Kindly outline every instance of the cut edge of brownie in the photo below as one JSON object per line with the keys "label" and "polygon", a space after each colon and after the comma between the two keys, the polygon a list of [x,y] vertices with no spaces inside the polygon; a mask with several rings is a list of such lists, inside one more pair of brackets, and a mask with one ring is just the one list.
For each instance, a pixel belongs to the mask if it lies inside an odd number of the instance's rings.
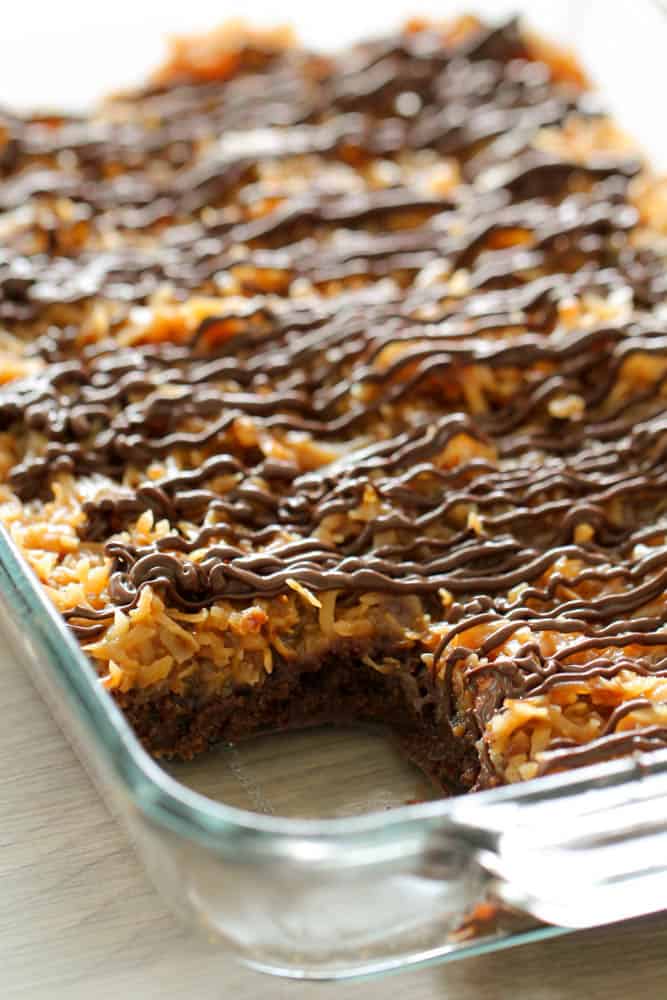
{"label": "cut edge of brownie", "polygon": [[218,743],[236,743],[260,734],[283,732],[331,724],[370,723],[383,725],[405,755],[432,781],[439,794],[456,794],[472,789],[479,778],[480,762],[473,725],[466,725],[463,734],[455,734],[442,710],[443,692],[412,652],[389,650],[390,655],[401,658],[400,669],[387,675],[363,663],[358,643],[341,643],[323,657],[295,664],[281,659],[260,685],[238,685],[229,693],[213,695],[167,693],[144,701],[137,699],[135,692],[113,694],[143,745],[156,758],[189,760]]}

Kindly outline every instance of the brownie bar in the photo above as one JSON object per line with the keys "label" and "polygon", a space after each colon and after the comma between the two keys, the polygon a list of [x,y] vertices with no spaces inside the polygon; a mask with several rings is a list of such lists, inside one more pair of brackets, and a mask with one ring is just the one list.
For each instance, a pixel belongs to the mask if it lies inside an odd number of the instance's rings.
{"label": "brownie bar", "polygon": [[667,500],[665,188],[595,100],[576,60],[510,21],[494,27],[464,16],[444,26],[415,20],[395,35],[360,43],[334,55],[309,51],[286,32],[254,32],[237,26],[175,43],[170,59],[144,88],[113,96],[85,116],[0,114],[0,517],[146,746],[156,755],[191,757],[216,741],[242,739],[258,731],[354,719],[385,722],[444,792],[486,787],[667,744]]}

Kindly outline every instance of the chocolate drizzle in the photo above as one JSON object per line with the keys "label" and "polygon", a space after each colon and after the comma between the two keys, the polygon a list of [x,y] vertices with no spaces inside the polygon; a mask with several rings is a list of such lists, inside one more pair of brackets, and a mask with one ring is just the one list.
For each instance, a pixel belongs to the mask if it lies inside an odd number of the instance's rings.
{"label": "chocolate drizzle", "polygon": [[[635,239],[639,222],[627,190],[640,165],[631,158],[559,159],[532,144],[539,128],[597,114],[588,97],[531,59],[515,23],[484,30],[453,50],[430,30],[358,46],[334,59],[287,52],[225,82],[154,87],[109,105],[108,116],[46,122],[5,115],[0,209],[8,214],[27,202],[36,209],[66,198],[73,221],[87,227],[84,244],[64,251],[61,230],[36,221],[27,236],[18,223],[0,258],[0,317],[24,338],[36,371],[5,386],[0,394],[0,429],[12,432],[22,453],[8,480],[24,503],[48,496],[53,478],[64,473],[110,480],[85,503],[84,538],[100,542],[130,526],[145,509],[171,523],[169,534],[142,547],[113,536],[105,548],[113,564],[108,607],[75,609],[67,615],[81,638],[103,632],[117,607],[132,608],[148,584],[181,610],[196,611],[222,599],[242,602],[283,594],[291,580],[315,592],[419,594],[428,613],[442,618],[441,591],[449,591],[448,632],[435,656],[450,686],[455,666],[473,651],[447,642],[477,625],[494,626],[468,675],[480,687],[479,728],[508,694],[540,694],[569,679],[611,675],[623,667],[667,677],[667,611],[653,607],[667,587],[667,416],[667,331],[659,305],[666,290],[664,260]],[[218,295],[231,275],[245,297],[176,340],[122,346],[114,336],[81,346],[76,323],[57,311],[103,299],[119,326],[165,282],[184,302],[193,291]],[[421,187],[404,173],[390,187],[361,186],[341,193],[321,170],[306,191],[266,182],[259,166],[309,156],[365,174],[376,159],[397,164],[424,152],[453,158],[463,181],[443,194]],[[261,434],[289,442],[305,437],[330,453],[331,462],[304,474],[291,459],[267,457],[257,443],[240,443],[235,428],[248,417]],[[626,315],[565,329],[559,311],[573,296],[626,297]],[[577,636],[550,658],[519,637],[524,629]],[[607,748],[630,747],[640,738],[613,731],[622,714],[614,713],[602,741]],[[148,480],[148,464],[176,455],[185,469]],[[547,768],[564,760],[598,751],[554,747]],[[476,453],[455,464],[446,455],[464,440]],[[290,298],[296,278],[323,294]],[[370,491],[376,502],[371,516],[358,517]],[[659,728],[644,731],[643,744],[665,738]],[[499,652],[511,637],[521,649],[510,657]],[[563,399],[575,399],[575,416],[558,408]],[[25,253],[26,236],[38,241],[39,252]],[[630,644],[640,650],[630,662],[621,651]],[[468,294],[452,291],[458,273]],[[466,514],[481,517],[481,533]]]}

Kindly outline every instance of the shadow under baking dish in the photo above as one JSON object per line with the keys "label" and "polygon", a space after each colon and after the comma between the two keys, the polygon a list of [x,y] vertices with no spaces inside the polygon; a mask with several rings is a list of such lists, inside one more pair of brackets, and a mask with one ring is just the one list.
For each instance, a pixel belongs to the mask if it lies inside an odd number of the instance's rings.
{"label": "shadow under baking dish", "polygon": [[257,736],[235,745],[223,744],[188,762],[161,762],[165,771],[192,790],[227,804],[262,814],[296,818],[329,818],[358,815],[435,798],[437,794],[429,780],[406,758],[385,729],[379,726],[329,726]]}

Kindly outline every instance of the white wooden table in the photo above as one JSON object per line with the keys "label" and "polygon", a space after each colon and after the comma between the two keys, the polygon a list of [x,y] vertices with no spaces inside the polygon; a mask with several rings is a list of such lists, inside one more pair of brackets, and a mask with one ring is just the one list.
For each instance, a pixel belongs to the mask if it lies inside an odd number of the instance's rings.
{"label": "white wooden table", "polygon": [[0,701],[3,707],[0,740],[0,995],[5,1000],[136,998],[140,1000],[185,1000],[283,998],[362,1000],[401,995],[402,1000],[449,998],[460,1000],[574,1000],[599,997],[612,1000],[667,997],[667,915],[571,936],[506,952],[363,984],[300,984],[270,979],[244,969],[189,937],[166,911],[88,779],[21,668],[6,656],[0,660]]}

